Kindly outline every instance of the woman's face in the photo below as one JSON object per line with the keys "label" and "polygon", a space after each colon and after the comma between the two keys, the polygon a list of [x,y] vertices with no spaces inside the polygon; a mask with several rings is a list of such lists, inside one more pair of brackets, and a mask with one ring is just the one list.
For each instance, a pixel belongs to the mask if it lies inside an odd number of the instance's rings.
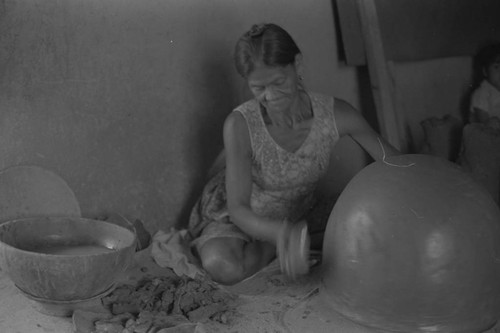
{"label": "woman's face", "polygon": [[499,90],[500,90],[500,57],[499,55],[494,63],[490,64],[487,69],[486,74],[488,81]]}
{"label": "woman's face", "polygon": [[250,90],[256,99],[270,112],[287,112],[299,94],[298,89],[298,76],[295,66],[291,64],[283,67],[280,66],[272,67],[260,64],[249,74],[247,78]]}

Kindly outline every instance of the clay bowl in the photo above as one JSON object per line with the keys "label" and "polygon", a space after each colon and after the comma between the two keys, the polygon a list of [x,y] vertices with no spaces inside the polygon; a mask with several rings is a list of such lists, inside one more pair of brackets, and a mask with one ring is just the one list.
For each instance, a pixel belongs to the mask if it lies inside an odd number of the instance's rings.
{"label": "clay bowl", "polygon": [[22,292],[35,298],[56,301],[68,301],[89,299],[110,289],[132,261],[136,246],[136,237],[134,233],[123,227],[103,221],[76,217],[34,217],[9,221],[0,225],[0,255],[2,268]]}

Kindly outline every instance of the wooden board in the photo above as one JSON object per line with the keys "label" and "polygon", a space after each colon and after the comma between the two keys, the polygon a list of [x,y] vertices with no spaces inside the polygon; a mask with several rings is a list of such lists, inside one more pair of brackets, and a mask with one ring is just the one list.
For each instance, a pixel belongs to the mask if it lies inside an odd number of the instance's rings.
{"label": "wooden board", "polygon": [[[386,59],[396,61],[413,61],[437,58],[473,55],[477,50],[479,46],[491,41],[500,41],[500,0],[374,0],[380,26],[380,31]],[[348,0],[336,0],[341,30],[342,40],[348,65],[366,65],[365,47],[363,43],[363,34],[360,21],[359,13],[356,7],[356,1]]]}
{"label": "wooden board", "polygon": [[400,129],[401,119],[398,119],[397,105],[394,96],[394,88],[393,81],[385,55],[381,38],[380,23],[377,15],[374,0],[358,0],[353,2],[357,4],[363,35],[362,39],[366,53],[371,84],[374,100],[377,110],[377,116],[381,134],[385,138],[394,146],[402,151],[406,151],[406,145],[403,141],[402,131]]}

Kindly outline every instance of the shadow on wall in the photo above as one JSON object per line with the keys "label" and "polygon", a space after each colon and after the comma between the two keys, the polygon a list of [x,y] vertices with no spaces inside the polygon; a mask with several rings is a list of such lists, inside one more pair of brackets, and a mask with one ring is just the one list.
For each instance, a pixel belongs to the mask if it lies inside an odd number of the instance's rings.
{"label": "shadow on wall", "polygon": [[357,68],[356,74],[359,84],[360,104],[361,102],[360,109],[364,111],[364,116],[370,125],[376,130],[380,132],[375,104],[373,97],[373,94],[371,88],[371,84],[367,66],[361,66]]}
{"label": "shadow on wall", "polygon": [[197,177],[181,212],[176,228],[186,228],[192,208],[200,196],[208,177],[208,172],[211,166],[218,155],[223,149],[223,124],[226,117],[235,107],[243,102],[242,93],[241,89],[238,89],[238,84],[234,68],[231,63],[227,63],[227,57],[220,56],[218,50],[225,49],[212,42],[212,50],[210,54],[205,54],[200,66],[201,73],[197,73],[202,82],[197,83],[200,88],[204,90],[200,95],[206,98],[203,102],[203,110],[195,115],[196,119],[192,119],[193,125],[194,141],[197,144],[191,148],[195,151],[195,159],[192,166]]}
{"label": "shadow on wall", "polygon": [[[375,104],[372,91],[368,68],[365,64],[364,66],[356,66],[356,81],[358,82],[359,98],[360,102],[359,109],[364,111],[364,116],[373,128],[379,131],[379,126],[377,117]],[[332,1],[332,14],[334,17],[335,32],[337,41],[338,41],[337,46],[338,59],[346,65],[346,56],[343,39],[341,31],[340,20],[338,6],[336,1]]]}

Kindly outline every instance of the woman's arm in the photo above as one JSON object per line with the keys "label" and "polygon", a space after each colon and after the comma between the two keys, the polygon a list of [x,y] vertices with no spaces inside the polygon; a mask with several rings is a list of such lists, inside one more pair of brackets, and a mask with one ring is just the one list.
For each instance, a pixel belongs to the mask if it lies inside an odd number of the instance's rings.
{"label": "woman's arm", "polygon": [[346,102],[337,98],[335,101],[335,117],[337,124],[338,131],[340,136],[348,135],[353,139],[375,160],[383,160],[385,157],[402,154],[390,144],[371,127],[360,113],[356,109]]}
{"label": "woman's arm", "polygon": [[253,212],[250,205],[250,200],[252,188],[252,173],[251,169],[252,163],[252,154],[249,134],[246,122],[242,115],[238,112],[232,112],[226,119],[224,125],[223,134],[226,157],[226,181],[227,201],[229,213],[232,220],[240,229],[252,237],[261,240],[270,242],[275,244],[281,227],[281,221],[275,221],[263,218]]}

